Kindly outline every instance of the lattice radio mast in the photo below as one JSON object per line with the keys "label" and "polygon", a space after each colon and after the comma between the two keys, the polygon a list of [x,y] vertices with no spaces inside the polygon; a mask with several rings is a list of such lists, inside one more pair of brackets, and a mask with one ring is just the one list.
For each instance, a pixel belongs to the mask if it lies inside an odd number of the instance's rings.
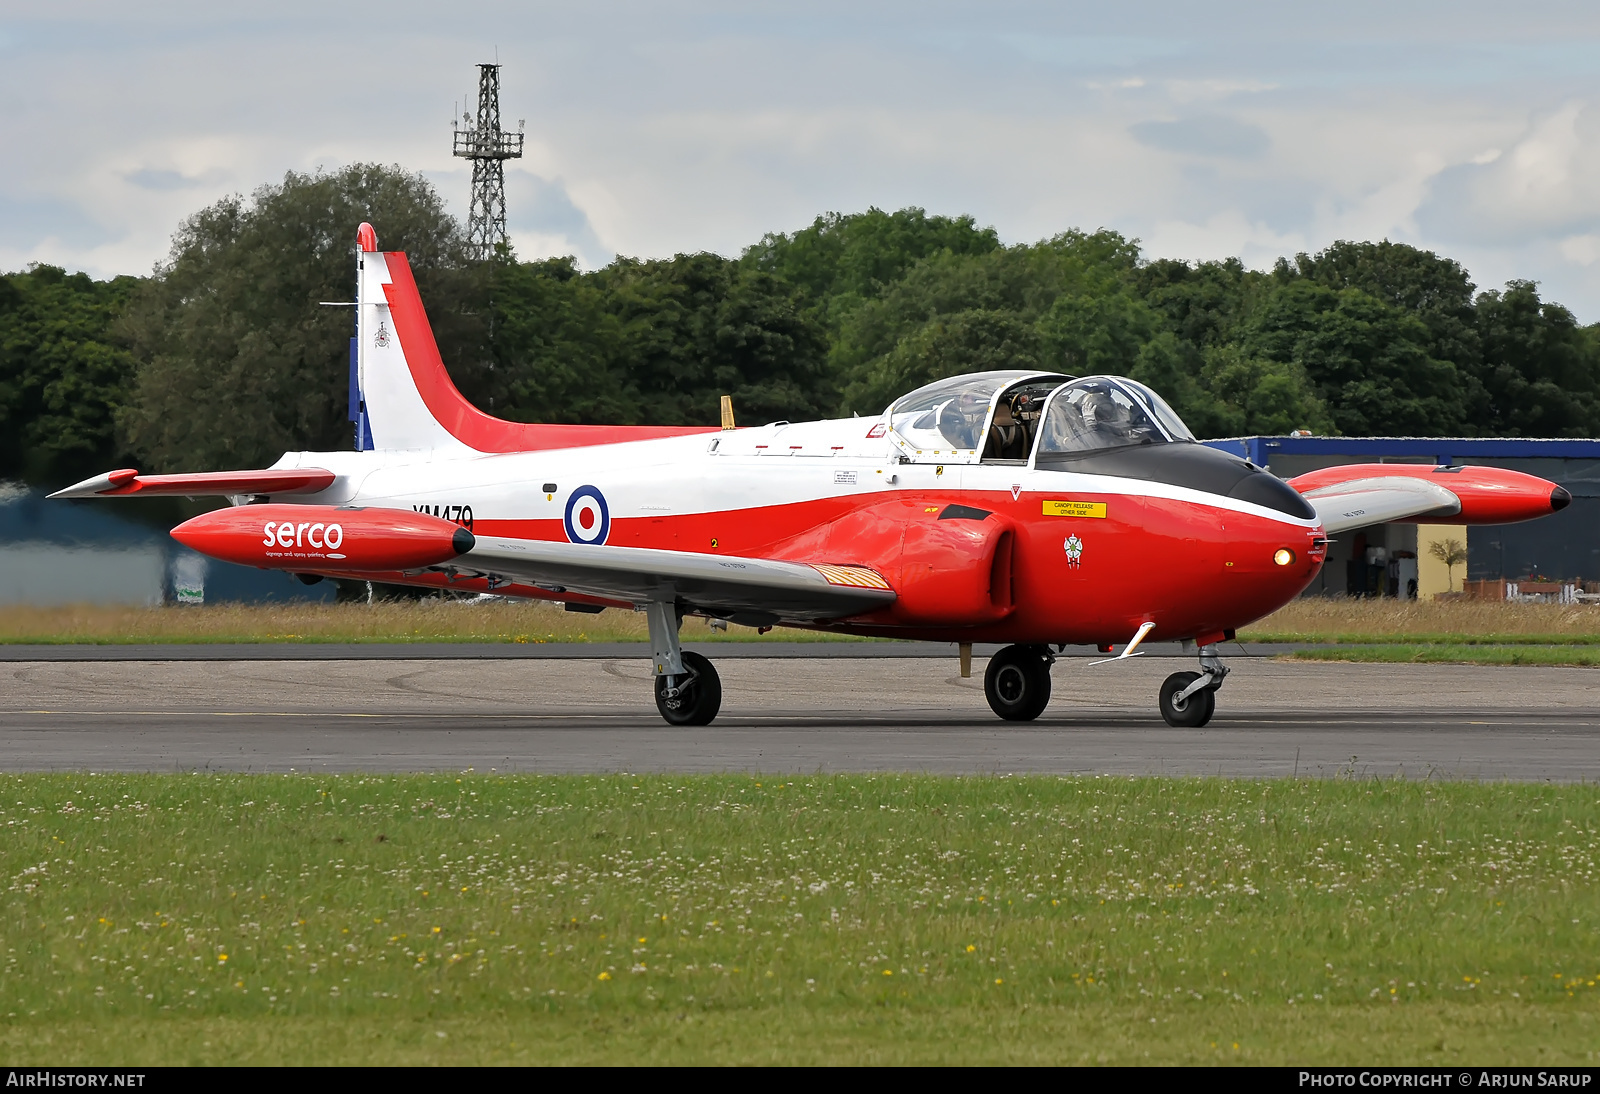
{"label": "lattice radio mast", "polygon": [[475,260],[484,260],[493,256],[496,246],[507,241],[506,214],[504,187],[504,160],[522,157],[524,141],[523,122],[515,133],[500,130],[499,64],[481,64],[476,118],[464,111],[459,122],[454,125],[453,155],[473,162],[472,193],[468,227],[469,256]]}

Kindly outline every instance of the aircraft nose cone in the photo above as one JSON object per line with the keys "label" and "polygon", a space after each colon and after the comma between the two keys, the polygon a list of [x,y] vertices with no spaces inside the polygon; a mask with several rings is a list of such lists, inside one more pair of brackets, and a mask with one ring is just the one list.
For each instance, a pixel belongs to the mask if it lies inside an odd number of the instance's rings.
{"label": "aircraft nose cone", "polygon": [[1557,486],[1552,491],[1550,497],[1550,503],[1552,511],[1559,511],[1567,507],[1571,501],[1571,493],[1563,487]]}
{"label": "aircraft nose cone", "polygon": [[465,554],[474,548],[475,542],[475,535],[464,527],[456,530],[452,537],[451,546],[457,555]]}

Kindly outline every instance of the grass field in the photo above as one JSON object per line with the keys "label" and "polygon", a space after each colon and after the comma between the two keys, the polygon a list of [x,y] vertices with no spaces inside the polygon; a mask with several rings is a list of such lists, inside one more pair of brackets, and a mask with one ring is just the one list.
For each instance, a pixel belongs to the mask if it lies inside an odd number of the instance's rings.
{"label": "grass field", "polygon": [[[431,599],[358,604],[282,603],[147,607],[76,605],[60,607],[8,606],[0,616],[0,644],[272,643],[279,642],[344,643],[470,642],[480,643],[649,641],[644,614],[612,609],[599,614],[568,613],[558,605],[536,602]],[[685,618],[682,631],[686,641],[850,641],[855,639],[794,629],[776,630],[762,636],[755,629],[731,625],[724,631],[713,631],[702,618]]]}
{"label": "grass field", "polygon": [[1380,644],[1338,644],[1298,650],[1289,655],[1298,660],[1392,663],[1463,663],[1497,665],[1531,665],[1587,667],[1600,665],[1600,645],[1590,644],[1480,643],[1447,640],[1421,643],[1399,640]]}
{"label": "grass field", "polygon": [[0,776],[6,958],[0,977],[0,1058],[4,1063],[943,1062],[1594,1064],[1600,1057],[1600,788],[1576,786],[1324,781],[879,777],[500,777],[106,776]]}
{"label": "grass field", "polygon": [[[0,644],[96,643],[325,642],[603,642],[648,640],[643,615],[612,609],[598,615],[574,614],[544,603],[426,600],[354,604],[280,604],[131,608],[79,605],[49,608],[10,606],[0,616]],[[1484,659],[1465,646],[1555,646],[1560,660],[1529,660],[1525,663],[1590,664],[1574,646],[1600,646],[1600,608],[1470,601],[1415,602],[1309,599],[1296,601],[1239,633],[1244,641],[1332,643],[1367,645],[1449,646],[1453,655],[1438,659],[1524,663],[1497,653]],[[690,641],[849,641],[850,637],[784,628],[760,636],[754,629],[734,626],[713,632],[703,619],[686,618],[684,636]],[[1383,659],[1412,659],[1395,653]]]}
{"label": "grass field", "polygon": [[1247,641],[1280,642],[1331,642],[1364,644],[1407,643],[1600,645],[1600,607],[1462,600],[1445,601],[1359,600],[1340,598],[1304,598],[1292,602],[1275,613],[1240,630],[1239,637]]}
{"label": "grass field", "polygon": [[1600,607],[1476,601],[1319,600],[1298,600],[1240,633],[1246,641],[1304,642],[1327,644],[1326,648],[1303,649],[1292,655],[1297,659],[1367,662],[1590,666],[1600,665]]}

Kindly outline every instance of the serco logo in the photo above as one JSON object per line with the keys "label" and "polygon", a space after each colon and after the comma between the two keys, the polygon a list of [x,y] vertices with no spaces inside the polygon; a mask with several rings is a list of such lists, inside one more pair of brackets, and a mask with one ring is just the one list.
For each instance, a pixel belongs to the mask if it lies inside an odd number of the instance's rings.
{"label": "serco logo", "polygon": [[[344,532],[341,524],[335,523],[297,523],[286,521],[265,523],[262,530],[264,534],[263,545],[267,547],[294,548],[308,547],[333,552],[341,548]],[[328,554],[329,558],[343,558],[343,554]]]}
{"label": "serco logo", "polygon": [[570,542],[583,544],[600,545],[606,543],[609,533],[610,521],[607,503],[601,491],[593,485],[585,485],[575,490],[566,503],[564,519],[565,532]]}

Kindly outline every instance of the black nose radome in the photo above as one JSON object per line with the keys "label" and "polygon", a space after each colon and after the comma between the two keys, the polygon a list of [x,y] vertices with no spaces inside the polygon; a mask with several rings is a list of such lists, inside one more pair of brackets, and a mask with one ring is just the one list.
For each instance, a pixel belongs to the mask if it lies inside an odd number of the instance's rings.
{"label": "black nose radome", "polygon": [[1559,511],[1567,507],[1571,501],[1571,493],[1563,487],[1557,486],[1551,491],[1550,502],[1552,511]]}
{"label": "black nose radome", "polygon": [[475,537],[472,532],[463,527],[456,530],[452,538],[452,547],[458,556],[471,551],[475,544]]}

